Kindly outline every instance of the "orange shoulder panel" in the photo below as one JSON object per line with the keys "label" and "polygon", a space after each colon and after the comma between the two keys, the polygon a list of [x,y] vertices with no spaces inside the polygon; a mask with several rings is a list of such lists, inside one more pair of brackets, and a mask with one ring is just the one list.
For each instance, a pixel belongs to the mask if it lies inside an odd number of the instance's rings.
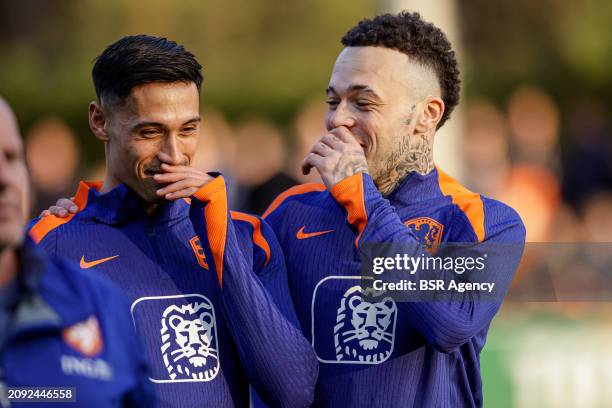
{"label": "orange shoulder panel", "polygon": [[258,217],[248,214],[235,211],[230,211],[232,219],[237,220],[245,221],[250,223],[253,227],[253,242],[261,248],[266,254],[266,258],[265,265],[267,265],[270,260],[271,256],[271,252],[270,247],[262,232],[260,219]]}
{"label": "orange shoulder panel", "polygon": [[484,204],[479,194],[472,192],[445,173],[438,168],[439,180],[439,184],[442,194],[451,197],[453,204],[456,204],[465,214],[472,226],[479,242],[483,241],[485,237],[485,229],[484,224],[485,220],[484,209]]}
{"label": "orange shoulder panel", "polygon": [[222,280],[225,246],[227,233],[228,209],[227,197],[225,193],[226,189],[225,181],[222,176],[218,176],[199,189],[194,195],[198,200],[208,203],[204,209],[205,224],[208,232],[208,239],[213,257],[219,283],[222,288],[223,285]]}
{"label": "orange shoulder panel", "polygon": [[267,209],[262,216],[264,219],[271,213],[275,210],[289,197],[315,191],[320,192],[326,189],[325,185],[320,183],[306,183],[304,184],[298,185],[290,188],[278,196]]}
{"label": "orange shoulder panel", "polygon": [[333,197],[346,209],[348,222],[353,225],[358,229],[358,235],[355,241],[355,246],[358,247],[360,238],[367,224],[368,220],[365,204],[364,190],[363,185],[363,174],[359,173],[348,177],[334,185],[331,190]]}
{"label": "orange shoulder panel", "polygon": [[[34,241],[37,244],[52,230],[68,222],[73,218],[75,214],[70,214],[65,218],[60,218],[52,215],[41,218],[36,224],[35,223],[29,232],[30,236]],[[99,181],[93,182],[88,182],[80,181],[77,191],[73,200],[75,204],[78,208],[77,212],[82,211],[86,206],[90,189],[99,190],[103,183]]]}

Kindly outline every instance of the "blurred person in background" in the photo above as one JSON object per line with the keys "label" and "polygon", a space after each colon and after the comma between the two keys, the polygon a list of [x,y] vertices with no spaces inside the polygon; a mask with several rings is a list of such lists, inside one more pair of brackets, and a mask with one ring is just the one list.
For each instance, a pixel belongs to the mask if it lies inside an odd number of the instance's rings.
{"label": "blurred person in background", "polygon": [[507,122],[502,112],[491,102],[483,98],[477,98],[466,102],[464,123],[465,127],[463,142],[463,159],[467,184],[472,189],[492,197],[496,197],[503,191],[510,165],[509,156],[509,147]]}
{"label": "blurred person in background", "polygon": [[[389,291],[377,291],[362,286],[360,256],[369,257],[372,244],[395,244],[411,250],[408,256],[429,257],[428,251],[444,242],[467,243],[476,251],[492,243],[511,244],[522,252],[525,236],[524,226],[515,211],[500,202],[469,191],[434,165],[433,146],[437,129],[445,123],[459,100],[459,72],[454,53],[443,32],[413,12],[396,15],[387,14],[361,21],[342,37],[343,48],[336,61],[327,90],[326,134],[316,142],[301,164],[305,174],[316,168],[324,184],[311,183],[297,186],[279,195],[263,216],[273,226],[286,257],[291,292],[303,329],[311,341],[321,364],[314,405],[329,407],[383,407],[400,406],[483,407],[479,356],[485,342],[489,325],[501,305],[501,298],[483,302],[474,301],[474,294],[456,293],[452,302],[437,301],[396,302]],[[487,263],[509,266],[501,273],[510,281],[520,256],[490,255]]]}
{"label": "blurred person in background", "polygon": [[[64,387],[58,402],[77,401],[70,406],[87,407],[155,407],[153,388],[148,379],[148,370],[139,339],[133,334],[134,330],[129,314],[129,306],[119,289],[101,277],[84,273],[77,266],[62,259],[47,256],[28,238],[24,238],[23,231],[28,210],[26,197],[29,186],[22,143],[15,118],[7,103],[0,97],[0,407],[34,406],[49,406],[51,402],[42,398],[14,401],[15,395],[7,387],[19,390],[29,387]],[[74,387],[68,395],[67,387]]]}
{"label": "blurred person in background", "polygon": [[[202,113],[202,118],[200,126],[200,140],[193,158],[192,166],[197,169],[207,172],[218,171],[222,173],[231,186],[238,186],[235,179],[236,152],[237,148],[233,130],[224,117],[219,111],[208,109]],[[239,188],[234,188],[228,189],[228,202],[235,203],[237,199]]]}
{"label": "blurred person in background", "polygon": [[237,209],[251,213],[262,214],[276,196],[298,183],[295,179],[284,171],[286,159],[286,149],[283,137],[279,129],[270,123],[262,120],[246,120],[236,130],[237,160],[234,168],[236,177],[241,187],[241,195]]}
{"label": "blurred person in background", "polygon": [[507,106],[508,116],[508,122],[511,133],[511,151],[513,163],[532,165],[548,169],[557,174],[560,170],[558,137],[559,139],[560,115],[557,105],[550,95],[542,89],[531,86],[520,86],[511,93]]}
{"label": "blurred person in background", "polygon": [[89,124],[94,135],[104,143],[106,163],[105,180],[97,183],[81,182],[75,196],[73,212],[66,218],[47,216],[34,221],[30,234],[44,251],[78,260],[82,269],[91,268],[117,282],[128,296],[135,328],[142,334],[152,373],[151,378],[163,407],[213,406],[218,407],[249,406],[249,382],[266,403],[281,407],[305,407],[312,402],[318,365],[311,347],[301,333],[289,293],[284,259],[271,228],[258,217],[229,211],[225,180],[221,174],[207,174],[192,165],[200,134],[199,98],[202,79],[200,63],[184,47],[164,38],[139,35],[125,37],[107,47],[96,60],[92,73],[97,97],[89,106]]}
{"label": "blurred person in background", "polygon": [[612,242],[612,192],[603,191],[592,195],[585,201],[581,212],[584,228],[584,241],[595,243],[602,242]]}
{"label": "blurred person in background", "polygon": [[579,211],[591,195],[595,195],[601,192],[612,191],[612,129],[609,114],[601,103],[595,100],[582,100],[575,104],[570,111],[568,128],[569,142],[563,157],[563,197],[575,209]]}
{"label": "blurred person in background", "polygon": [[35,206],[34,211],[38,213],[49,206],[58,196],[63,196],[71,193],[75,180],[77,168],[79,164],[79,147],[72,132],[66,123],[56,118],[47,118],[39,121],[30,129],[26,137],[26,157],[32,180]]}
{"label": "blurred person in background", "polygon": [[321,180],[318,172],[311,172],[307,174],[303,174],[300,167],[294,164],[299,162],[308,154],[313,144],[320,139],[320,137],[326,133],[325,122],[327,107],[324,101],[316,100],[308,103],[297,113],[294,121],[293,128],[295,134],[291,148],[290,155],[290,162],[292,165],[289,170],[292,176],[301,183],[316,182],[320,184]]}
{"label": "blurred person in background", "polygon": [[530,86],[522,86],[514,90],[508,102],[508,121],[511,135],[510,148],[512,165],[510,166],[507,178],[501,193],[496,197],[515,208],[525,223],[528,242],[545,242],[553,239],[551,235],[555,215],[561,205],[560,182],[560,163],[558,139],[559,135],[560,117],[556,103],[544,90]]}
{"label": "blurred person in background", "polygon": [[560,183],[558,175],[559,167],[558,146],[557,142],[559,122],[557,109],[551,98],[541,90],[530,87],[521,87],[513,92],[508,105],[508,118],[490,102],[484,99],[476,99],[469,102],[466,114],[466,128],[463,153],[469,185],[482,192],[509,205],[518,212],[526,226],[528,242],[544,242],[554,239],[555,218],[561,204]]}
{"label": "blurred person in background", "polygon": [[227,122],[220,112],[213,110],[208,110],[202,114],[202,120],[200,126],[200,140],[192,163],[195,168],[206,172],[222,170],[226,178],[228,173],[232,174],[234,171],[236,151],[236,143],[231,126]]}

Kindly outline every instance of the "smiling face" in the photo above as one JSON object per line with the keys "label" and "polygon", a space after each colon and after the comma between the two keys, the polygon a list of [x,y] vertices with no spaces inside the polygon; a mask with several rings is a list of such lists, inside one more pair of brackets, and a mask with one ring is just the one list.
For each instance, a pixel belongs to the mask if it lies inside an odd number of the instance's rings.
{"label": "smiling face", "polygon": [[401,52],[387,48],[367,46],[369,47],[347,47],[341,52],[336,61],[327,91],[327,100],[329,107],[326,118],[326,126],[329,131],[342,125],[349,129],[364,149],[370,174],[376,182],[386,178],[396,165],[408,155],[411,148],[407,141],[416,133],[433,133],[435,126],[422,127],[426,122],[432,99],[438,103],[440,92],[435,74],[429,69],[410,60],[409,56]]}
{"label": "smiling face", "polygon": [[24,160],[22,142],[17,127],[15,117],[6,103],[0,98],[0,250],[5,248],[18,246],[23,241],[23,228],[25,223],[26,199],[26,194],[28,187],[28,181],[27,172]]}
{"label": "smiling face", "polygon": [[199,94],[195,83],[175,82],[171,83],[151,83],[135,86],[123,104],[106,106],[102,108],[94,101],[90,106],[90,123],[92,130],[106,145],[107,176],[102,192],[107,192],[119,183],[124,183],[139,195],[145,203],[156,204],[164,200],[155,193],[161,186],[153,179],[153,175],[161,171],[161,162],[176,165],[190,165],[196,150],[199,137]]}

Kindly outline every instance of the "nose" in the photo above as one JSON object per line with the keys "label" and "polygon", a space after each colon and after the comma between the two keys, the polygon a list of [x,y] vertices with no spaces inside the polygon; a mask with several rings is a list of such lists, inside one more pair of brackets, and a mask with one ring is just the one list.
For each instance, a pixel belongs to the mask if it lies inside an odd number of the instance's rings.
{"label": "nose", "polygon": [[355,119],[353,113],[349,109],[346,102],[342,101],[337,105],[335,109],[328,112],[327,121],[327,129],[331,130],[341,126],[344,126],[350,129],[355,125]]}
{"label": "nose", "polygon": [[174,134],[170,132],[165,139],[161,151],[165,157],[172,165],[178,165],[182,164],[182,151],[181,151],[179,138]]}

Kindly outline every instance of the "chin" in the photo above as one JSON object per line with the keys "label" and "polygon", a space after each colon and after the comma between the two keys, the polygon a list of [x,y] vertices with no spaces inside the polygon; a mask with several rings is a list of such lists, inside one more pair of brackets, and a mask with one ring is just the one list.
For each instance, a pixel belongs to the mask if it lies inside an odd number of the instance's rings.
{"label": "chin", "polygon": [[159,197],[156,193],[157,190],[163,186],[157,183],[151,178],[146,178],[139,181],[137,185],[132,190],[145,202],[153,204],[164,202],[166,200],[162,197]]}
{"label": "chin", "polygon": [[151,204],[159,204],[167,201],[165,198],[161,197],[156,194],[155,190],[151,191],[146,191],[139,195],[144,202]]}

